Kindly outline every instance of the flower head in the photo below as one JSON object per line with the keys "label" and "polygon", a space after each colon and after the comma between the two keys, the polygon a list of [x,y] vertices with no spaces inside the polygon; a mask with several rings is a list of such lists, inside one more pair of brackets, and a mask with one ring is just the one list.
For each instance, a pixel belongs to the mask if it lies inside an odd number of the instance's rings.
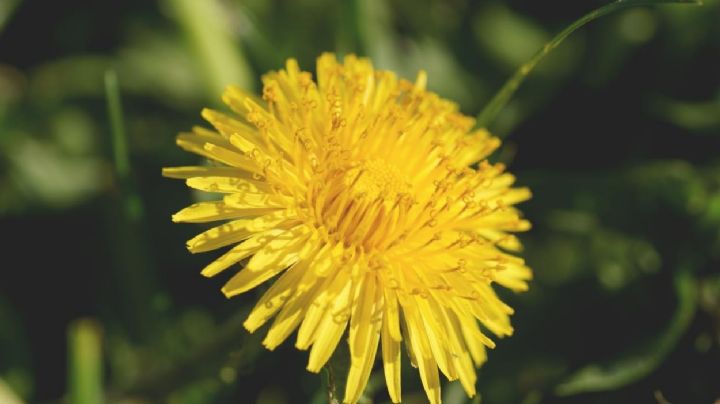
{"label": "flower head", "polygon": [[450,381],[459,379],[468,395],[475,395],[476,368],[486,360],[486,347],[495,347],[486,331],[502,337],[512,333],[509,316],[513,311],[495,295],[492,282],[521,292],[532,275],[523,260],[509,253],[522,247],[511,232],[528,230],[529,224],[512,205],[531,197],[527,188],[511,188],[515,178],[501,165],[485,160],[501,143],[484,129],[472,131],[474,120],[458,112],[457,105],[425,90],[426,76],[422,71],[414,83],[399,79],[391,72],[374,70],[369,60],[348,56],[340,64],[332,54],[324,54],[317,60],[317,83],[290,58],[284,70],[265,74],[262,100],[230,86],[222,97],[237,116],[206,109],[202,114],[216,130],[198,128],[178,136],[176,144],[215,163],[209,166],[168,168],[163,171],[167,177],[187,179],[188,187],[224,195],[217,201],[196,203],[172,216],[177,223],[230,220],[187,241],[192,253],[233,246],[201,271],[210,277],[240,262],[246,262],[221,290],[230,298],[277,277],[243,324],[251,333],[274,318],[263,343],[271,351],[297,330],[296,348],[310,351],[307,369],[318,373],[346,334],[351,357],[344,402],[356,403],[366,385],[380,344],[388,391],[393,402],[400,402],[401,344],[405,344],[412,364],[419,369],[422,383],[431,402],[440,403],[439,369]]}

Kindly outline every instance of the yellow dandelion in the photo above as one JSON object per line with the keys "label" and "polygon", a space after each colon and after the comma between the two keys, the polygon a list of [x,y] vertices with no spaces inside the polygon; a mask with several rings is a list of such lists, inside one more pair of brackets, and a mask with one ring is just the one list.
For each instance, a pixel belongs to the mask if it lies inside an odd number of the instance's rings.
{"label": "yellow dandelion", "polygon": [[486,347],[495,347],[487,332],[503,337],[512,333],[509,317],[513,310],[500,300],[491,286],[494,282],[516,291],[526,290],[531,272],[522,259],[510,254],[522,247],[512,232],[527,230],[531,226],[512,205],[530,198],[528,188],[512,188],[515,179],[502,164],[492,164],[485,159],[501,142],[483,129],[473,130],[474,120],[459,113],[457,105],[425,90],[426,74],[420,71],[415,84],[398,78],[392,72],[374,70],[370,60],[349,56],[340,64],[333,54],[324,54],[317,60],[317,82],[291,58],[283,70],[265,75],[262,100],[230,86],[222,97],[237,116],[206,109],[201,114],[216,130],[197,127],[176,137],[179,147],[210,159],[211,166],[166,168],[164,176],[185,179],[189,188],[223,194],[219,200],[194,204],[172,216],[175,223],[230,220],[187,241],[188,250],[195,253],[233,246],[201,271],[208,278],[242,261],[244,265],[221,290],[228,297],[239,295],[277,276],[243,324],[251,333],[273,318],[263,345],[272,351],[297,329],[296,348],[309,351],[308,371],[320,372],[345,334],[351,357],[344,398],[345,403],[357,403],[372,371],[379,344],[389,396],[394,403],[401,401],[401,343],[405,343],[411,364],[419,370],[421,381],[431,403],[441,403],[439,370],[450,380],[459,380],[469,396],[475,395],[476,368],[486,360]]}

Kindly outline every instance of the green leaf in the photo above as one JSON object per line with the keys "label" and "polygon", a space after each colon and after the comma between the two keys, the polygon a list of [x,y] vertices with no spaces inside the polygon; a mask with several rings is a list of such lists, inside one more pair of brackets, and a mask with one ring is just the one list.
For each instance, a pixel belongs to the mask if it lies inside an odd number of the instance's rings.
{"label": "green leaf", "polygon": [[519,67],[513,75],[503,86],[479,114],[477,118],[477,125],[480,127],[488,127],[496,117],[525,79],[533,70],[541,60],[562,43],[565,38],[586,24],[598,18],[613,12],[621,10],[626,8],[638,6],[649,6],[667,3],[676,3],[700,5],[703,3],[699,0],[618,0],[613,3],[601,7],[590,12],[574,22],[558,34],[551,40],[544,45],[529,61]]}
{"label": "green leaf", "polygon": [[610,363],[589,365],[577,371],[556,387],[556,395],[565,396],[588,392],[593,392],[613,390],[634,382],[646,376],[659,366],[667,355],[671,352],[690,324],[695,314],[697,303],[697,289],[696,281],[688,271],[681,270],[677,273],[675,279],[675,288],[678,300],[678,305],[671,321],[664,331],[653,341],[637,352],[630,354]]}

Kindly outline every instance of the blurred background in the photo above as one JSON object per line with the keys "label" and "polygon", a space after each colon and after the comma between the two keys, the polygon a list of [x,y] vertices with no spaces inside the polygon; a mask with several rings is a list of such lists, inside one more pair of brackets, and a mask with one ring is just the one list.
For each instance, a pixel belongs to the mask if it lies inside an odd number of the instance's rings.
{"label": "blurred background", "polygon": [[[105,399],[128,403],[327,403],[326,376],[305,372],[306,355],[287,343],[271,354],[259,345],[265,330],[249,336],[240,325],[261,290],[227,301],[219,291],[224,279],[205,279],[198,274],[211,255],[191,256],[184,242],[206,226],[171,224],[170,215],[198,198],[180,182],[160,177],[161,167],[199,163],[198,159],[173,145],[176,133],[202,123],[199,113],[204,106],[219,106],[221,90],[230,82],[258,92],[261,73],[281,68],[286,57],[296,57],[304,69],[314,71],[314,60],[323,50],[371,56],[377,68],[390,69],[411,80],[420,68],[428,71],[430,89],[459,103],[464,113],[475,116],[515,69],[563,27],[606,1],[458,0],[258,0],[64,1],[0,0],[0,222],[3,264],[0,273],[0,403],[99,403]],[[501,293],[514,309],[515,336],[500,342],[478,374],[481,399],[468,400],[458,383],[444,383],[444,403],[714,403],[720,397],[720,0],[706,0],[703,7],[676,5],[631,9],[599,19],[573,35],[537,68],[490,129],[506,141],[494,159],[506,162],[522,184],[532,187],[535,197],[521,206],[535,228],[521,237],[536,278],[526,294]],[[426,402],[416,370],[404,359],[403,402]],[[375,368],[364,402],[388,403],[381,369]]]}

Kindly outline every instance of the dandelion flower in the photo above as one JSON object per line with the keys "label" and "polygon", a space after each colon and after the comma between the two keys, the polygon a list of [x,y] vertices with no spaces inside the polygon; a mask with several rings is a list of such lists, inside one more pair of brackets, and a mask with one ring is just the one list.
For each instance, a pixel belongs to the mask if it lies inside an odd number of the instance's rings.
{"label": "dandelion flower", "polygon": [[197,127],[176,137],[179,147],[210,159],[212,166],[164,168],[164,176],[185,179],[188,187],[221,195],[219,200],[194,204],[173,215],[174,222],[227,221],[189,240],[186,247],[194,253],[232,247],[201,271],[209,278],[239,263],[244,266],[221,288],[226,297],[236,296],[276,277],[243,324],[251,333],[272,319],[263,345],[272,351],[297,329],[296,348],[309,351],[308,371],[319,373],[345,335],[351,357],[343,401],[357,403],[366,385],[380,347],[387,388],[393,402],[401,401],[401,343],[406,347],[411,364],[419,370],[421,381],[431,403],[441,403],[439,370],[450,380],[459,380],[469,397],[475,394],[476,368],[486,360],[486,348],[495,347],[488,333],[501,337],[513,333],[509,318],[513,310],[499,299],[491,285],[496,283],[516,291],[525,290],[532,271],[514,253],[522,247],[512,232],[527,230],[530,226],[513,205],[531,197],[528,188],[513,188],[514,178],[502,164],[489,163],[486,158],[501,142],[483,129],[473,130],[474,120],[459,113],[457,105],[425,90],[426,74],[421,71],[414,83],[396,77],[392,72],[375,70],[369,60],[348,55],[341,64],[333,54],[323,54],[317,61],[317,82],[291,58],[283,70],[264,75],[262,100],[230,86],[222,98],[237,116],[206,109],[201,114],[216,130]]}

